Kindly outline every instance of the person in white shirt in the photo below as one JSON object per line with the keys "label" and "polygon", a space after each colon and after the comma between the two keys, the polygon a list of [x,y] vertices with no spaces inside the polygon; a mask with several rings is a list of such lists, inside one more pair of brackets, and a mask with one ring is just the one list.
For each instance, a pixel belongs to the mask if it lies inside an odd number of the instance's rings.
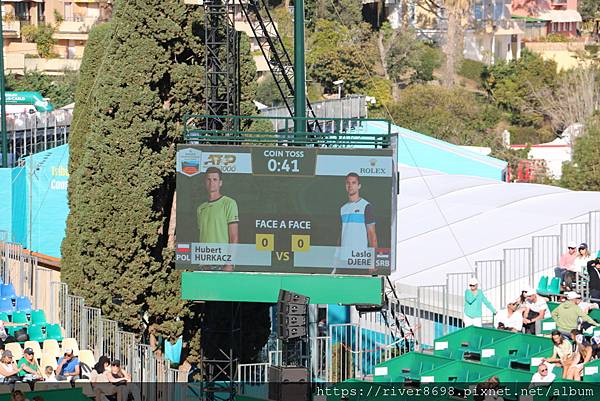
{"label": "person in white shirt", "polygon": [[517,302],[512,302],[508,304],[506,309],[503,309],[498,312],[495,317],[495,323],[496,327],[508,330],[515,332],[521,332],[523,327],[523,310],[521,309],[517,310],[518,306]]}
{"label": "person in white shirt", "polygon": [[532,376],[531,383],[534,384],[552,383],[555,380],[556,376],[554,373],[550,372],[549,366],[545,363],[543,363],[538,366],[537,372]]}
{"label": "person in white shirt", "polygon": [[51,366],[46,366],[44,372],[44,376],[45,376],[44,380],[47,382],[58,382],[55,375],[54,370]]}
{"label": "person in white shirt", "polygon": [[574,261],[573,266],[573,271],[578,274],[587,273],[587,263],[595,258],[591,256],[587,243],[581,243],[578,248],[578,252],[577,256]]}
{"label": "person in white shirt", "polygon": [[539,296],[534,289],[530,288],[526,293],[526,298],[523,324],[524,324],[525,333],[536,334],[536,322],[551,317],[550,311],[544,298]]}

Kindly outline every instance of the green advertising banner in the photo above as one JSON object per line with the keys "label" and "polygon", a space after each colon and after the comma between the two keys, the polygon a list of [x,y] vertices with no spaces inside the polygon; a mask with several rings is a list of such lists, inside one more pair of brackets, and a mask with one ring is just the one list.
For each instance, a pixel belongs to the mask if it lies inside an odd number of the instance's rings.
{"label": "green advertising banner", "polygon": [[177,155],[177,268],[221,271],[382,275],[390,274],[394,261],[395,230],[396,168],[392,149],[340,149],[291,147],[179,145]]}

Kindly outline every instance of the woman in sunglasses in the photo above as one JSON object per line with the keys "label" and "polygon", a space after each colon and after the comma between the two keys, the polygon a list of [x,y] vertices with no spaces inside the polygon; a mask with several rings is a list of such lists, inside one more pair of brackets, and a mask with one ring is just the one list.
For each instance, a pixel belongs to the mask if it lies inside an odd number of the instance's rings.
{"label": "woman in sunglasses", "polygon": [[484,294],[482,290],[478,288],[478,280],[474,278],[469,279],[469,288],[465,290],[464,299],[464,310],[463,321],[465,327],[473,326],[480,327],[482,326],[482,305],[485,304],[488,309],[495,315],[496,314],[496,310]]}

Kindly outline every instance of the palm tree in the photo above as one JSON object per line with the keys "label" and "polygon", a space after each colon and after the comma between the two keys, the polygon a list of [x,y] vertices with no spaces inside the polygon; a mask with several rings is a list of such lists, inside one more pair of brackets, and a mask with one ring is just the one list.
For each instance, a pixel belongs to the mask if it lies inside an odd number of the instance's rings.
{"label": "palm tree", "polygon": [[447,18],[446,40],[443,48],[446,58],[443,82],[444,86],[449,87],[453,86],[455,81],[455,75],[457,67],[457,58],[459,61],[462,57],[462,52],[464,45],[464,31],[471,6],[472,0],[444,0],[444,6],[446,10]]}

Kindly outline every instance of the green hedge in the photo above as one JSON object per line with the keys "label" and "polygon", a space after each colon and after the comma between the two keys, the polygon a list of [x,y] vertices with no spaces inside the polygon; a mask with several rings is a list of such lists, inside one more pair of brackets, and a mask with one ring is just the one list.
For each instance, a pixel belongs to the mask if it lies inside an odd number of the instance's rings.
{"label": "green hedge", "polygon": [[463,77],[472,80],[479,82],[481,81],[481,76],[485,66],[485,64],[481,62],[472,60],[465,59],[461,64],[458,74]]}

